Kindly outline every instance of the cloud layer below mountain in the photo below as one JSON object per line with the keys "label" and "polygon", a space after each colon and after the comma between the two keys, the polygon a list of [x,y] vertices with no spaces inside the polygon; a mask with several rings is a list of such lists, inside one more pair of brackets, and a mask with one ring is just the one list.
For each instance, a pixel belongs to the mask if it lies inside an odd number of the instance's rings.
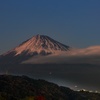
{"label": "cloud layer below mountain", "polygon": [[68,53],[64,52],[55,54],[47,56],[39,56],[33,57],[28,60],[23,62],[24,63],[29,63],[34,64],[35,62],[35,64],[50,63],[59,63],[57,64],[62,63],[70,63],[68,64],[72,63],[71,64],[77,63],[75,64],[79,63],[83,63],[94,64],[100,64],[100,46],[91,46],[93,47],[89,47],[84,49],[72,49],[69,51],[66,52]]}

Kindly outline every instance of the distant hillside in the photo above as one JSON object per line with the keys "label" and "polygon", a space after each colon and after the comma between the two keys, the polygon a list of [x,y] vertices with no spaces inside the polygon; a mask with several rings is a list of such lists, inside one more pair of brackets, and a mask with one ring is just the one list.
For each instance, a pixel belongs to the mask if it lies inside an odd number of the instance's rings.
{"label": "distant hillside", "polygon": [[4,75],[0,75],[0,100],[100,100],[100,94],[85,92],[77,92],[65,87],[59,86],[53,83],[48,82],[44,80],[36,80],[29,78],[26,76],[20,76]]}

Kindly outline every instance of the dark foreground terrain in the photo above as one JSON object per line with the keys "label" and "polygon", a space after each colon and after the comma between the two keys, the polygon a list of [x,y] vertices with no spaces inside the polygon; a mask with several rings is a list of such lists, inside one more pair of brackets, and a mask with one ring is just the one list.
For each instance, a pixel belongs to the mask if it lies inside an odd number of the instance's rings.
{"label": "dark foreground terrain", "polygon": [[[0,64],[0,73],[3,74],[7,73],[11,75],[25,75],[30,77],[34,79],[34,78],[37,79],[42,79],[55,83],[59,84],[60,86],[64,85],[63,86],[72,88],[76,90],[84,89],[92,91],[100,91],[100,65],[83,64],[6,64],[4,65]],[[78,86],[77,89],[72,87],[77,86]]]}
{"label": "dark foreground terrain", "polygon": [[53,83],[48,82],[44,80],[40,80],[40,79],[38,80],[32,79],[26,76],[20,76],[4,75],[0,75],[0,100],[100,100],[100,94],[96,93],[82,92],[84,91],[77,92],[65,87],[59,86]]}

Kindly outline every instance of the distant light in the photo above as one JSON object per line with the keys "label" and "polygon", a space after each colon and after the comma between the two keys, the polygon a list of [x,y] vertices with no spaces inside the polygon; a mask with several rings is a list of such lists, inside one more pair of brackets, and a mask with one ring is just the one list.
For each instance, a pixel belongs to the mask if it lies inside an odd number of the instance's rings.
{"label": "distant light", "polygon": [[98,91],[95,91],[95,93],[98,93]]}
{"label": "distant light", "polygon": [[94,91],[90,91],[88,92],[92,92]]}
{"label": "distant light", "polygon": [[78,86],[75,86],[76,89]]}
{"label": "distant light", "polygon": [[80,92],[80,91],[93,93],[100,93],[100,92],[96,90],[96,91],[89,90],[91,91],[84,89],[80,89],[82,90],[76,90]]}
{"label": "distant light", "polygon": [[86,91],[86,89],[83,89],[81,90]]}

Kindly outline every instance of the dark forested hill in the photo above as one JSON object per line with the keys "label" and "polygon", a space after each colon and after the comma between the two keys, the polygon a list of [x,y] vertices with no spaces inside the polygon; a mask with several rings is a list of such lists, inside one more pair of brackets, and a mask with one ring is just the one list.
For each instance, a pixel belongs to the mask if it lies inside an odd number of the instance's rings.
{"label": "dark forested hill", "polygon": [[100,94],[94,93],[84,92],[80,91],[82,92],[77,92],[65,87],[59,86],[53,83],[48,82],[44,80],[35,80],[30,78],[26,76],[20,76],[4,75],[0,75],[0,100],[100,100]]}

